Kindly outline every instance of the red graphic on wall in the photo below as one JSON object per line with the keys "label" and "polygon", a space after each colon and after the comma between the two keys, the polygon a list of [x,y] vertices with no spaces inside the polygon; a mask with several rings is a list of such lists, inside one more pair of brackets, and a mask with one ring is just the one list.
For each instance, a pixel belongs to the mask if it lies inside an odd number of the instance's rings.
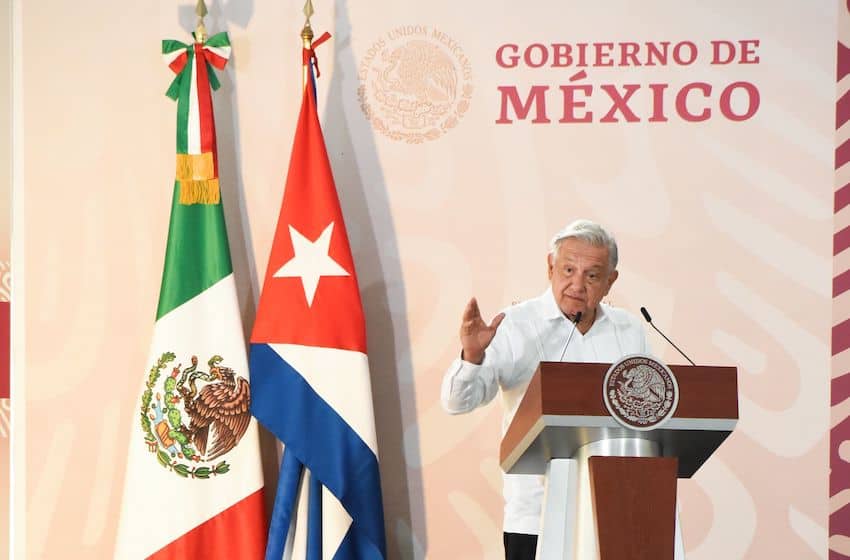
{"label": "red graphic on wall", "polygon": [[10,398],[10,302],[0,302],[0,398],[6,399]]}

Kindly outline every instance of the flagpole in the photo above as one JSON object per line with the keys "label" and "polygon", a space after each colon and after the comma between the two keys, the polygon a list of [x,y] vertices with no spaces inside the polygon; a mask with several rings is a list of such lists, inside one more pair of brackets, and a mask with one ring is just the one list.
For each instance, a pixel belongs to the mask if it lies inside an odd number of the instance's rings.
{"label": "flagpole", "polygon": [[207,33],[203,19],[207,15],[208,11],[204,0],[198,0],[196,5],[195,12],[197,16],[197,21],[195,31],[195,41],[198,43],[204,43],[207,38]]}
{"label": "flagpole", "polygon": [[[312,52],[312,42],[314,35],[310,22],[310,18],[314,12],[311,0],[306,0],[303,10],[306,20],[304,26],[301,31],[302,46],[305,52]],[[309,60],[302,65],[302,87],[306,87],[308,78],[310,80],[310,63]]]}

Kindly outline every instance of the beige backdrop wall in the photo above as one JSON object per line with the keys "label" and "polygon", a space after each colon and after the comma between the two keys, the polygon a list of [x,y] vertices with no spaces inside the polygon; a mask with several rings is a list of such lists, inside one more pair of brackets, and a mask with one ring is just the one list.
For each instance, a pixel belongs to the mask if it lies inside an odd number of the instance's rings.
{"label": "beige backdrop wall", "polygon": [[[0,49],[0,132],[0,190],[0,301],[9,301],[11,296],[11,257],[11,209],[12,175],[11,169],[12,153],[12,103],[12,66],[11,41],[12,33],[11,4],[10,0],[2,0],[0,4],[0,30],[3,30],[4,48]],[[0,558],[8,558],[10,495],[9,481],[10,459],[9,449],[10,407],[9,399],[0,399]]]}
{"label": "beige backdrop wall", "polygon": [[[578,216],[608,225],[621,243],[621,277],[608,299],[634,312],[642,305],[700,363],[738,365],[741,419],[735,434],[694,478],[679,484],[685,545],[691,559],[826,558],[832,162],[836,5],[833,1],[591,2],[544,0],[531,7],[509,2],[338,2],[316,1],[315,29],[335,36],[320,49],[320,111],[349,230],[367,314],[390,558],[497,558],[500,553],[501,496],[497,456],[499,411],[495,404],[467,416],[448,417],[437,404],[442,371],[457,353],[456,331],[464,303],[475,294],[488,317],[513,301],[536,295],[546,287],[545,254],[550,234]],[[21,8],[25,196],[23,240],[26,266],[25,340],[26,422],[27,506],[19,525],[29,558],[110,557],[114,541],[127,442],[152,328],[163,257],[173,172],[175,105],[163,95],[172,75],[158,57],[162,38],[186,39],[193,22],[191,4],[29,0]],[[215,98],[224,201],[245,323],[250,326],[280,203],[300,93],[301,1],[211,2],[208,28],[230,31],[234,53]],[[496,60],[501,44],[692,41],[698,57],[688,65],[504,68]],[[500,125],[501,86],[515,86],[523,97],[535,86],[547,86],[547,123],[532,123],[536,106],[525,120]],[[755,113],[739,122],[722,116],[722,90],[737,81],[753,84],[760,96]],[[592,84],[593,123],[564,123],[562,85]],[[711,65],[712,40],[757,40],[758,64]],[[628,103],[641,122],[598,122],[613,104],[605,86],[640,85]],[[711,95],[686,97],[684,111],[713,110],[707,121],[688,122],[675,107],[676,92],[697,81],[713,86]],[[666,122],[653,122],[652,83],[667,84]],[[739,88],[725,108],[741,116],[750,106]],[[652,345],[672,364],[682,360],[654,335]]]}

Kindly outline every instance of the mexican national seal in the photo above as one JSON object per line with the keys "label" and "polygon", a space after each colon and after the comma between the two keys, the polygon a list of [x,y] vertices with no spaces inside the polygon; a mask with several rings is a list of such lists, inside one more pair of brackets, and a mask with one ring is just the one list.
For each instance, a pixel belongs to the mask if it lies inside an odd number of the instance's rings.
{"label": "mexican national seal", "polygon": [[391,30],[374,42],[360,62],[358,70],[358,99],[365,116],[376,130],[392,139],[414,144],[437,139],[456,126],[469,108],[473,90],[470,62],[459,43],[441,30],[423,25],[404,25]]}
{"label": "mexican national seal", "polygon": [[657,428],[667,421],[676,411],[679,395],[678,384],[675,377],[668,367],[647,355],[629,355],[611,366],[605,376],[603,386],[605,404],[609,412],[619,423],[628,428],[638,430],[651,430]]}

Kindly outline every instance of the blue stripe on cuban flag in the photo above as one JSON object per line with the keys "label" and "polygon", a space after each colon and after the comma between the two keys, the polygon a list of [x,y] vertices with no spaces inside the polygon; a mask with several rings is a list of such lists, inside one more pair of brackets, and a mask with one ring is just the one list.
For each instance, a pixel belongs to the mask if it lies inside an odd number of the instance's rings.
{"label": "blue stripe on cuban flag", "polygon": [[320,560],[323,558],[322,549],[323,542],[322,525],[322,486],[317,477],[311,476],[309,485],[308,508],[308,524],[306,556],[307,560]]}
{"label": "blue stripe on cuban flag", "polygon": [[[270,530],[267,560],[281,558],[295,512],[301,469],[307,467],[313,476],[336,497],[353,520],[332,558],[342,560],[382,560],[386,557],[378,461],[376,455],[339,413],[319,396],[302,375],[267,344],[253,343],[250,352],[250,369],[252,376],[252,414],[286,446]],[[308,560],[317,549],[309,544],[321,534],[313,515],[308,515],[312,522],[308,524]],[[317,560],[323,556],[319,545]]]}

